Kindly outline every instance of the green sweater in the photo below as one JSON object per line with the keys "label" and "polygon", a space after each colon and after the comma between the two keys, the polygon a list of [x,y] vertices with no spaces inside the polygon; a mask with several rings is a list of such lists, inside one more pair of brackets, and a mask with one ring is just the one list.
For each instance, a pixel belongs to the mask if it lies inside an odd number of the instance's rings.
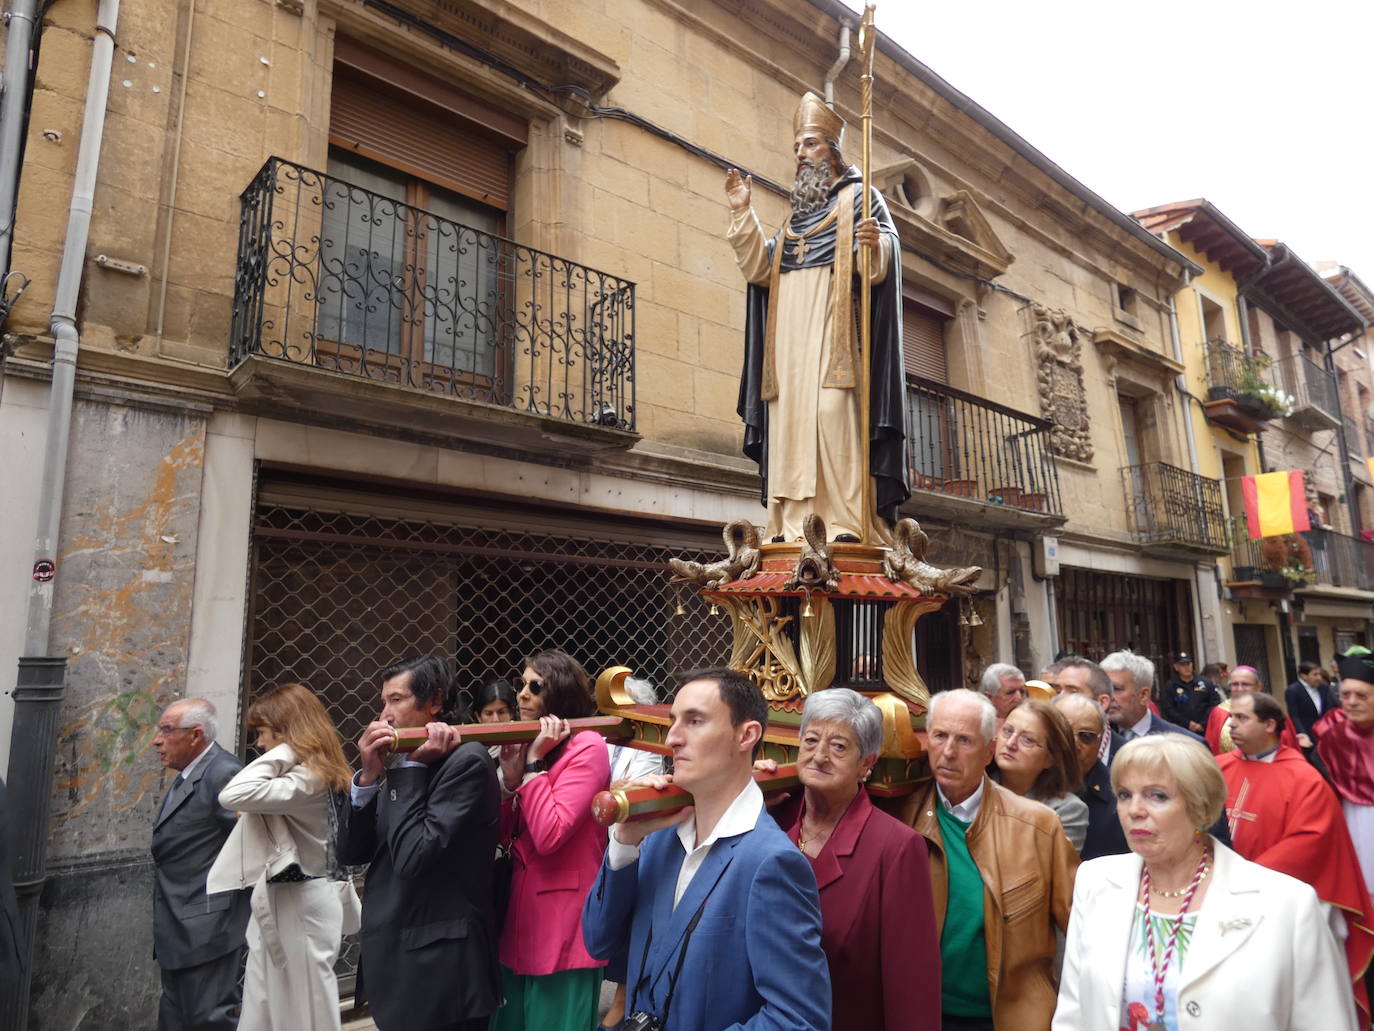
{"label": "green sweater", "polygon": [[984,930],[984,883],[967,847],[966,834],[969,825],[950,814],[937,798],[936,809],[944,847],[948,882],[947,905],[941,936],[942,988],[942,1012],[947,1015],[968,1018],[990,1018],[992,1013],[988,988],[986,950]]}

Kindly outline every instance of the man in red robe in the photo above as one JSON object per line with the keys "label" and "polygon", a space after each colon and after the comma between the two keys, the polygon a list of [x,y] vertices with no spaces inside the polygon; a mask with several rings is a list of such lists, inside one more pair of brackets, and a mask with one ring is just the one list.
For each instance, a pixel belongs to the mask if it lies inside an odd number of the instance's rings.
{"label": "man in red robe", "polygon": [[1367,1019],[1369,1008],[1363,976],[1374,954],[1374,908],[1336,795],[1298,749],[1280,743],[1287,721],[1280,705],[1267,694],[1244,692],[1233,696],[1228,730],[1236,749],[1216,758],[1228,786],[1226,810],[1234,850],[1245,858],[1310,884],[1325,905],[1332,907],[1333,928],[1343,939],[1356,1000]]}
{"label": "man in red robe", "polygon": [[1354,646],[1338,659],[1341,707],[1327,712],[1313,725],[1312,735],[1341,802],[1349,832],[1361,861],[1366,884],[1374,884],[1374,654],[1361,646]]}
{"label": "man in red robe", "polygon": [[[1228,699],[1213,707],[1209,713],[1204,735],[1214,755],[1219,755],[1235,748],[1227,730],[1232,702],[1239,693],[1262,692],[1264,687],[1255,668],[1247,665],[1239,665],[1228,674]],[[1300,743],[1290,721],[1284,725],[1280,742],[1287,747],[1300,748]]]}

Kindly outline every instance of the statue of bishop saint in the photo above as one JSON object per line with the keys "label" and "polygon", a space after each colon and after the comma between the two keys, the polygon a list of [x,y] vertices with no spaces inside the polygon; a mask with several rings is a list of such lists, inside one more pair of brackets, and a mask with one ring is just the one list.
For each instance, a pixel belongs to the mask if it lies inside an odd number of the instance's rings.
{"label": "statue of bishop saint", "polygon": [[[733,214],[727,235],[748,285],[745,355],[738,410],[746,426],[744,452],[759,464],[768,514],[766,536],[776,542],[801,539],[803,519],[812,511],[822,517],[834,541],[889,545],[898,507],[908,496],[904,449],[906,401],[902,349],[900,244],[882,194],[870,187],[873,218],[862,220],[861,173],[843,160],[839,146],[844,121],[819,97],[808,91],[794,116],[794,148],[797,164],[789,221],[769,240],[751,205],[752,179],[730,169],[724,186]],[[869,438],[874,504],[869,511],[865,502],[858,349],[860,246],[870,250],[871,328]]]}

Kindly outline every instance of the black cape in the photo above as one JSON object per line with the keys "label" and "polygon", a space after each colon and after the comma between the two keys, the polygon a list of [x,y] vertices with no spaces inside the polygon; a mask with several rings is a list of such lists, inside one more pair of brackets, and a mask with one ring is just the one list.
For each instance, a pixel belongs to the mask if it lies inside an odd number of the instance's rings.
{"label": "black cape", "polygon": [[[897,521],[898,508],[909,496],[905,458],[906,394],[902,344],[901,245],[887,205],[878,190],[872,189],[872,213],[891,240],[889,271],[883,282],[871,288],[872,306],[870,405],[870,472],[875,478],[876,512],[890,523]],[[744,361],[737,411],[745,425],[744,454],[757,463],[762,480],[761,503],[769,504],[767,403],[760,396],[769,294],[768,288],[750,284],[747,293]],[[797,263],[790,249],[784,251],[781,271],[832,263],[836,236],[834,227],[810,239],[805,262]],[[840,188],[862,180],[858,169],[853,166],[831,188],[832,204],[808,216],[792,218],[793,231],[804,232],[828,213]],[[853,283],[855,319],[861,310],[857,277]],[[855,224],[861,218],[861,193],[855,191]],[[780,237],[768,242],[770,261]]]}

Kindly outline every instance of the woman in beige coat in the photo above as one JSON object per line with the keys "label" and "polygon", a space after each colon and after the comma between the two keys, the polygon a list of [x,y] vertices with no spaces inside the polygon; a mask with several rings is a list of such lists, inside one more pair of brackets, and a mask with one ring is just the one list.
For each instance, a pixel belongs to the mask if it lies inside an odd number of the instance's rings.
{"label": "woman in beige coat", "polygon": [[329,814],[333,793],[345,791],[352,777],[336,730],[315,694],[301,684],[285,684],[270,691],[250,708],[245,722],[266,754],[244,767],[220,792],[220,804],[241,814],[208,876],[207,892],[252,887],[252,907],[240,1031],[338,1031],[340,1023],[335,967],[343,928],[345,900],[357,905],[350,883],[329,881]]}

